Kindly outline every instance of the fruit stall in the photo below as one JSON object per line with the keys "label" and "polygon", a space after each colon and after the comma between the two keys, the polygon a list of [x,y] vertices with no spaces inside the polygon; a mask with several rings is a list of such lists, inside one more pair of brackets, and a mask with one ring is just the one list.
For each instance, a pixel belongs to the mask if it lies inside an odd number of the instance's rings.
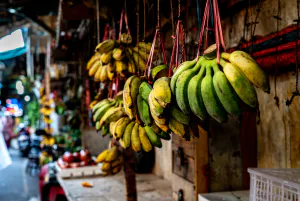
{"label": "fruit stall", "polygon": [[299,55],[299,1],[278,1],[276,5],[270,0],[263,1],[207,0],[122,0],[107,2],[96,0],[69,1],[59,0],[57,18],[40,18],[57,30],[56,34],[52,36],[51,60],[45,70],[40,95],[40,110],[43,127],[48,134],[55,133],[52,127],[52,112],[58,113],[60,136],[64,136],[61,145],[66,150],[57,160],[57,177],[69,200],[125,200],[129,201],[144,200],[202,200],[211,194],[232,199],[249,197],[251,168],[300,168],[298,146],[300,141],[298,69]]}

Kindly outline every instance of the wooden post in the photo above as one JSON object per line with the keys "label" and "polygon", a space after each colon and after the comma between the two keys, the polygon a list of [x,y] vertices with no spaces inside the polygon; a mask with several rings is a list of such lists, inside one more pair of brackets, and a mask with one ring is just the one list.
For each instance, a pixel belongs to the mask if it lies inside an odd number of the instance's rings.
{"label": "wooden post", "polygon": [[250,176],[246,169],[249,167],[257,167],[257,140],[256,119],[256,111],[245,111],[243,114],[242,120],[241,133],[241,140],[242,162],[242,175],[243,189],[245,190],[249,189],[250,185]]}
{"label": "wooden post", "polygon": [[134,159],[133,152],[131,148],[127,150],[123,149],[124,166],[125,179],[126,183],[126,201],[137,201],[137,197],[136,182],[136,178],[135,174],[134,169],[133,170],[135,164]]}
{"label": "wooden post", "polygon": [[208,134],[202,127],[198,126],[199,130],[199,138],[194,140],[195,146],[195,172],[196,170],[195,177],[195,192],[196,196],[195,200],[198,200],[198,194],[201,193],[207,193],[208,191],[208,186],[209,182],[208,179],[209,179],[206,174],[204,174],[205,167],[207,167],[208,163]]}

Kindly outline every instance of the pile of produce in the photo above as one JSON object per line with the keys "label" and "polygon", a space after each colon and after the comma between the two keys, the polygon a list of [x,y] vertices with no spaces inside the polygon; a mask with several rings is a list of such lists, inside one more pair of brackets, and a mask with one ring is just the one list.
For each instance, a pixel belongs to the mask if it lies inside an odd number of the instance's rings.
{"label": "pile of produce", "polygon": [[240,118],[242,113],[239,102],[241,100],[250,107],[255,108],[258,104],[257,95],[253,84],[257,87],[268,93],[270,90],[268,77],[265,72],[261,69],[253,58],[245,52],[239,51],[235,51],[232,53],[222,53],[220,62],[221,68],[217,63],[217,59],[212,59],[210,54],[200,57],[198,61],[195,60],[183,62],[173,74],[170,84],[172,93],[175,97],[177,104],[182,112],[187,115],[194,114],[203,120],[210,116],[220,123],[227,121],[228,114],[233,116],[238,119]]}
{"label": "pile of produce", "polygon": [[120,40],[113,40],[109,39],[102,42],[96,46],[95,53],[88,62],[86,67],[88,71],[90,77],[94,77],[95,82],[105,82],[112,81],[118,74],[122,78],[124,78],[139,72],[142,73],[145,71],[146,65],[145,61],[147,60],[151,48],[151,44],[142,42],[138,43],[135,47],[131,46],[132,39],[130,35],[123,33]]}
{"label": "pile of produce", "polygon": [[98,163],[102,163],[102,167],[101,167],[104,176],[111,174],[115,174],[121,171],[121,170],[123,166],[123,158],[117,146],[113,146],[109,149],[107,149],[100,153],[97,157],[96,162]]}
{"label": "pile of produce", "polygon": [[72,153],[68,152],[65,152],[62,157],[60,157],[57,161],[58,166],[63,169],[70,168],[74,168],[88,166],[92,166],[96,165],[95,161],[92,158],[90,153],[86,150],[81,150],[80,152],[76,152]]}
{"label": "pile of produce", "polygon": [[50,127],[51,122],[52,124],[52,119],[50,117],[51,113],[54,111],[53,104],[54,103],[53,99],[49,99],[45,96],[47,95],[43,95],[39,102],[40,102],[40,107],[41,107],[39,112],[43,115],[43,120],[45,124],[46,125],[48,125],[43,129],[49,134],[53,133],[53,128]]}

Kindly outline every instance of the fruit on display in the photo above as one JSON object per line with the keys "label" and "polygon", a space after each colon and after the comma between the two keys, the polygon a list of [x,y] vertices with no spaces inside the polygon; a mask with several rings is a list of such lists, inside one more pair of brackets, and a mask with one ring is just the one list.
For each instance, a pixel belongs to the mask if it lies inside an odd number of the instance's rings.
{"label": "fruit on display", "polygon": [[57,165],[61,168],[63,169],[68,168],[74,168],[88,166],[92,166],[96,165],[95,161],[92,158],[90,153],[86,150],[81,150],[79,153],[77,152],[72,153],[67,151],[63,154],[64,155],[57,160]]}
{"label": "fruit on display", "polygon": [[109,39],[102,42],[97,45],[95,49],[95,54],[91,57],[87,63],[86,68],[90,77],[94,77],[95,82],[103,82],[103,83],[111,81],[119,75],[123,78],[139,73],[144,73],[146,66],[146,62],[148,58],[151,47],[151,44],[147,43],[141,42],[136,46],[134,47],[131,45],[132,41],[132,36],[124,32],[121,36],[120,41],[121,42]]}
{"label": "fruit on display", "polygon": [[110,148],[105,150],[98,155],[97,158],[96,162],[98,163],[102,163],[101,169],[103,172],[103,176],[105,176],[111,174],[115,174],[121,171],[121,170],[123,166],[123,157],[120,150],[119,150],[117,146],[113,146]]}
{"label": "fruit on display", "polygon": [[[241,51],[235,51],[231,54],[225,53],[221,53],[220,65],[218,65],[217,60],[213,54],[205,55],[197,60],[183,62],[176,70],[172,76],[170,84],[173,96],[175,96],[177,104],[182,112],[187,115],[191,112],[202,120],[203,120],[210,116],[220,123],[226,122],[228,114],[237,119],[241,118],[242,111],[239,104],[240,100],[249,106],[254,108],[257,107],[258,103],[256,91],[253,84],[266,92],[269,92],[269,82],[268,77],[258,65],[254,59],[248,54]],[[175,133],[174,130],[183,132],[183,129],[175,129],[174,119],[169,122],[170,129]],[[180,123],[186,123],[179,119],[175,118]],[[173,114],[177,110],[171,110]]]}
{"label": "fruit on display", "polygon": [[229,54],[230,53],[222,53],[221,56],[240,69],[250,81],[252,83],[257,87],[268,93],[270,93],[270,86],[268,76],[259,66],[255,60],[248,54],[245,52],[237,50]]}

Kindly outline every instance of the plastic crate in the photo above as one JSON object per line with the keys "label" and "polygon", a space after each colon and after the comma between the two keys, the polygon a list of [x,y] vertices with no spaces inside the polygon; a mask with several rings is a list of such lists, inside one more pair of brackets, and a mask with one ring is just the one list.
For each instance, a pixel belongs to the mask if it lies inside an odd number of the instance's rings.
{"label": "plastic crate", "polygon": [[252,168],[248,168],[248,172],[250,173],[250,201],[300,201],[300,169],[272,169]]}

